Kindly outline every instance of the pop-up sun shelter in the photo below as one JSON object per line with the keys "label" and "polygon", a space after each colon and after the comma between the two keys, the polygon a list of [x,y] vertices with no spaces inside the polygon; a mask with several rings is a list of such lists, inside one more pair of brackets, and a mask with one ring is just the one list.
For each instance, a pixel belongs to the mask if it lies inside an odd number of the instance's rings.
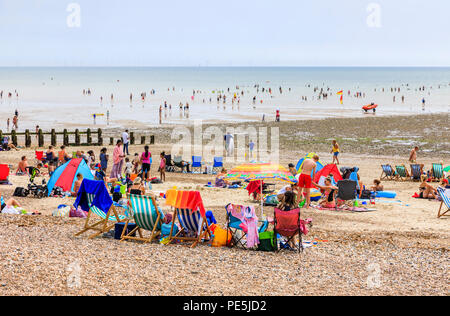
{"label": "pop-up sun shelter", "polygon": [[[309,153],[304,157],[299,160],[297,164],[296,169],[299,172],[297,173],[301,173],[304,161],[306,160],[304,159],[311,159],[317,154],[313,153]],[[316,169],[316,173],[320,171],[324,166],[324,164],[319,160],[317,163]],[[311,175],[312,177],[312,174]]]}
{"label": "pop-up sun shelter", "polygon": [[68,192],[72,191],[78,174],[82,174],[84,179],[90,180],[94,180],[94,176],[84,160],[85,159],[79,158],[77,159],[72,159],[66,163],[55,170],[49,181],[47,185],[49,194],[50,195],[54,187],[61,187],[64,192]]}
{"label": "pop-up sun shelter", "polygon": [[318,173],[317,171],[315,175],[314,182],[315,182],[321,185],[324,185],[324,182],[327,177],[331,174],[333,177],[335,183],[344,179],[342,177],[340,173],[340,172],[335,164],[329,164],[321,169]]}

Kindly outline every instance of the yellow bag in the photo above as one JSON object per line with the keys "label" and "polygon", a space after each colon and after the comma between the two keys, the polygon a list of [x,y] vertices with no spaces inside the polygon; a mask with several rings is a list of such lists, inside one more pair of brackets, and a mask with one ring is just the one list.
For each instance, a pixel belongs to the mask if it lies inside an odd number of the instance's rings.
{"label": "yellow bag", "polygon": [[228,244],[227,242],[227,230],[220,228],[222,227],[217,226],[214,231],[214,238],[212,242],[212,246],[215,247],[220,247],[225,246],[230,243],[232,238],[231,232],[229,230],[228,235]]}

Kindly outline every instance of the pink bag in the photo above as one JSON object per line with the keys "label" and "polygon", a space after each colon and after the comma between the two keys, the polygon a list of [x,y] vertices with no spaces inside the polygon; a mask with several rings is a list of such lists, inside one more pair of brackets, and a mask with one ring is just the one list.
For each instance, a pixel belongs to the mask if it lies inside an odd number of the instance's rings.
{"label": "pink bag", "polygon": [[69,214],[69,217],[74,218],[85,218],[87,217],[87,213],[80,208],[74,209],[76,208],[72,207]]}

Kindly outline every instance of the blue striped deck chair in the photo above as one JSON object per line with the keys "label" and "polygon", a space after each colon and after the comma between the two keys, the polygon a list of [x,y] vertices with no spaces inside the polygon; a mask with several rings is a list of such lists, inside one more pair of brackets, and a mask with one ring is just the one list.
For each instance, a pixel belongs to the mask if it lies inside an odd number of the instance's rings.
{"label": "blue striped deck chair", "polygon": [[[450,216],[450,214],[446,214],[449,212],[450,212],[450,189],[446,189],[439,187],[437,190],[438,193],[442,200],[438,213],[438,218],[440,218],[444,216]],[[445,212],[444,209],[447,208],[447,209]]]}
{"label": "blue striped deck chair", "polygon": [[[130,218],[125,222],[125,226],[122,232],[121,241],[132,240],[141,241],[145,243],[149,243],[160,235],[162,220],[164,215],[158,206],[154,196],[130,195],[128,197],[132,209],[130,211],[136,227],[127,234],[125,235],[128,225],[132,219]],[[151,232],[150,236],[145,237],[143,231],[143,230]],[[139,237],[133,237],[137,231]]]}
{"label": "blue striped deck chair", "polygon": [[[191,241],[194,243],[190,246],[193,248],[198,244],[204,240],[211,239],[211,234],[209,226],[206,217],[201,215],[200,210],[195,210],[194,212],[190,209],[183,209],[175,208],[170,234],[169,236],[170,242],[175,241]],[[181,228],[176,235],[173,235],[174,227],[176,220],[178,220],[179,225]]]}
{"label": "blue striped deck chair", "polygon": [[423,173],[423,165],[419,164],[412,164],[410,165],[411,169],[411,174],[413,181],[421,181],[421,177]]}
{"label": "blue striped deck chair", "polygon": [[224,165],[223,164],[223,157],[214,157],[213,169],[213,173],[216,174],[221,171]]}
{"label": "blue striped deck chair", "polygon": [[[240,226],[242,222],[240,219],[232,215],[230,207],[235,207],[244,208],[244,206],[229,204],[224,208],[226,209],[227,231],[227,242],[228,240],[229,233],[231,233],[231,242],[226,245],[231,248],[234,247],[241,247],[247,249],[246,242],[246,234]],[[269,224],[268,219],[264,221],[259,221],[261,224],[258,229],[258,233],[265,232],[268,228]]]}
{"label": "blue striped deck chair", "polygon": [[437,182],[441,181],[444,177],[443,166],[441,163],[433,163],[432,166],[432,174],[433,180]]}
{"label": "blue striped deck chair", "polygon": [[402,181],[410,180],[410,178],[411,178],[407,169],[405,165],[397,165],[396,168],[397,175],[397,179],[399,179]]}
{"label": "blue striped deck chair", "polygon": [[395,172],[393,168],[390,164],[380,166],[382,167],[382,173],[380,179],[381,180],[393,180],[397,177],[396,176]]}
{"label": "blue striped deck chair", "polygon": [[201,173],[202,165],[202,157],[198,156],[192,156],[192,164],[191,169],[192,167],[192,173]]}
{"label": "blue striped deck chair", "polygon": [[[80,187],[74,206],[76,208],[81,207],[84,211],[88,212],[84,227],[84,228],[74,236],[78,236],[90,230],[97,231],[88,238],[92,239],[103,233],[108,232],[115,227],[115,223],[125,221],[127,217],[118,213],[108,192],[103,181],[88,180],[84,179]],[[96,217],[100,219],[92,223],[90,221],[92,217]]]}

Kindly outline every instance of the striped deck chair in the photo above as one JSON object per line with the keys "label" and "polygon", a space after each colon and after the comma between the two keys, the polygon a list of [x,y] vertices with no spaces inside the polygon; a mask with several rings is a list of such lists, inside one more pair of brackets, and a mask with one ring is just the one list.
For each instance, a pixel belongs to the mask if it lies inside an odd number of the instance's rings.
{"label": "striped deck chair", "polygon": [[[160,233],[163,215],[157,204],[154,196],[129,195],[129,200],[131,204],[131,210],[133,219],[137,226],[126,235],[127,228],[131,218],[127,219],[121,237],[121,241],[128,240],[133,240],[142,241],[145,243],[150,243],[153,239],[158,237]],[[143,230],[151,232],[150,236],[144,238]],[[137,232],[140,237],[132,237]]]}
{"label": "striped deck chair", "polygon": [[[111,198],[107,192],[103,181],[86,180],[85,178],[82,184],[76,201],[74,205],[75,207],[82,206],[80,202],[82,200],[87,202],[82,205],[87,205],[88,209],[88,214],[85,223],[84,228],[74,236],[78,236],[90,230],[97,231],[88,238],[92,239],[103,233],[109,232],[109,231],[114,228],[116,222],[124,222],[128,217],[124,215],[119,215],[113,203]],[[87,193],[91,191],[85,190],[86,183],[91,183],[91,185],[95,185],[102,190],[98,194],[102,193],[107,203],[111,205],[108,210],[99,208],[93,204],[96,197],[97,193]],[[100,218],[98,221],[91,223],[90,222],[92,216]]]}
{"label": "striped deck chair", "polygon": [[[450,190],[439,187],[437,190],[437,191],[439,195],[442,199],[442,202],[439,209],[438,214],[438,218],[440,218],[444,216],[450,216],[450,214],[446,214],[449,212],[450,212]],[[445,209],[446,206],[447,210],[445,211],[442,210]]]}
{"label": "striped deck chair", "polygon": [[411,176],[414,182],[415,181],[421,181],[421,177],[423,173],[423,165],[417,164],[412,164],[410,165],[411,169]]}
{"label": "striped deck chair", "polygon": [[444,177],[443,166],[441,163],[433,163],[432,166],[432,174],[433,180],[437,182],[441,181]]}
{"label": "striped deck chair", "polygon": [[[201,215],[200,211],[198,209],[194,211],[190,209],[185,209],[175,208],[170,234],[169,236],[170,242],[175,241],[191,241],[194,243],[190,246],[193,248],[199,243],[207,238],[211,239],[211,234],[209,226],[206,217]],[[180,231],[173,237],[174,226],[177,219],[181,227]]]}
{"label": "striped deck chair", "polygon": [[392,166],[389,164],[385,165],[382,165],[382,173],[380,177],[380,180],[392,180],[396,179],[396,175],[394,170]]}
{"label": "striped deck chair", "polygon": [[398,177],[401,181],[405,181],[410,179],[411,177],[405,165],[397,165],[396,168],[396,170]]}

